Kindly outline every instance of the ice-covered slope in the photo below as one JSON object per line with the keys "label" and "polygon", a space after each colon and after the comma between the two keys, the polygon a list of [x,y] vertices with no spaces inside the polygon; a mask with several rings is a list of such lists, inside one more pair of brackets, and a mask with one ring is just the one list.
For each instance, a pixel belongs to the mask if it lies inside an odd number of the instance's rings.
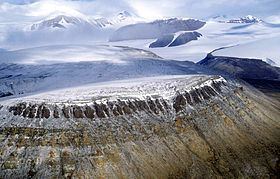
{"label": "ice-covered slope", "polygon": [[[205,58],[207,54],[213,50],[218,48],[239,45],[241,50],[242,44],[250,43],[254,41],[257,42],[259,47],[261,46],[262,42],[264,42],[263,48],[259,48],[257,52],[256,50],[252,50],[252,54],[255,52],[260,54],[262,53],[265,54],[271,53],[272,54],[265,57],[274,57],[280,52],[276,49],[278,45],[275,45],[274,41],[276,42],[280,34],[280,26],[276,24],[271,24],[263,22],[259,23],[242,24],[236,23],[221,23],[214,21],[208,21],[203,27],[197,30],[198,34],[199,33],[203,35],[197,40],[191,41],[183,45],[175,47],[169,48],[152,48],[149,50],[153,52],[164,58],[170,59],[183,60],[187,60],[197,62]],[[134,47],[148,49],[150,44],[155,40],[128,40],[130,41],[125,41],[110,43],[116,45],[126,45]],[[263,39],[275,39],[270,43],[266,43],[266,40],[263,41]],[[243,53],[250,53],[249,48],[246,52],[246,47]],[[270,58],[274,61],[278,60],[273,58],[272,58]],[[258,56],[252,56],[256,58]]]}
{"label": "ice-covered slope", "polygon": [[148,46],[151,48],[167,47],[171,47],[183,45],[193,40],[198,40],[198,38],[202,36],[201,34],[195,31],[193,32],[179,32],[175,34],[170,34],[164,35],[157,39]]}
{"label": "ice-covered slope", "polygon": [[143,50],[126,47],[98,46],[79,46],[75,45],[69,46],[62,45],[60,46],[51,46],[3,52],[0,55],[1,62],[0,67],[0,85],[1,97],[15,94],[19,94],[40,91],[44,91],[58,88],[76,86],[89,83],[109,81],[113,80],[140,77],[167,75],[197,74],[206,72],[191,62],[181,62],[162,59],[153,53]]}
{"label": "ice-covered slope", "polygon": [[46,46],[31,48],[17,50],[11,51],[3,51],[0,55],[0,63],[5,63],[28,64],[46,64],[68,62],[74,62],[97,61],[107,61],[111,63],[121,63],[123,58],[124,59],[133,57],[138,58],[161,58],[153,53],[149,51],[138,49],[126,47],[120,47],[104,45],[54,45],[50,46]]}
{"label": "ice-covered slope", "polygon": [[213,53],[213,55],[222,56],[229,56],[243,58],[254,58],[263,59],[265,62],[267,58],[270,59],[276,63],[271,65],[279,66],[280,68],[280,52],[279,48],[280,36],[279,34],[278,36],[269,38],[260,39],[250,42],[238,45],[231,47],[218,50]]}
{"label": "ice-covered slope", "polygon": [[114,42],[115,41],[131,40],[148,39],[155,39],[168,34],[175,33],[181,31],[193,31],[198,29],[202,27],[206,23],[201,21],[192,19],[186,19],[170,18],[172,19],[161,20],[157,20],[152,22],[146,23],[140,23],[132,25],[130,25],[122,27],[114,32],[110,38],[110,41]]}
{"label": "ice-covered slope", "polygon": [[241,79],[254,79],[263,80],[280,81],[280,68],[272,66],[269,64],[265,62],[260,59],[246,58],[239,58],[228,56],[213,56],[212,54],[208,54],[206,58],[197,63],[211,69],[216,70],[222,72],[220,73],[225,73]]}

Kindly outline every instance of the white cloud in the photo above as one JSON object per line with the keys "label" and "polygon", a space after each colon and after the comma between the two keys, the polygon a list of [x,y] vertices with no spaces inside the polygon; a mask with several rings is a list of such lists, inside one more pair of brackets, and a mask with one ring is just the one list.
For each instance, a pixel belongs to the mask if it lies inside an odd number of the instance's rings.
{"label": "white cloud", "polygon": [[280,0],[247,0],[243,1],[239,0],[199,0],[201,1],[193,0],[159,0],[155,1],[147,0],[127,0],[130,4],[140,15],[148,18],[170,16],[176,16],[191,17],[200,18],[207,17],[219,14],[226,14],[230,16],[242,16],[250,14],[263,17],[279,12],[280,8]]}
{"label": "white cloud", "polygon": [[[140,15],[147,18],[155,18],[167,16],[177,16],[200,17],[198,18],[219,14],[242,15],[250,14],[262,16],[270,16],[280,12],[280,0],[247,0],[243,1],[239,0],[199,0],[201,1],[193,0],[0,0],[0,14],[9,9],[8,3],[12,6],[18,6],[18,8],[29,7],[30,11],[26,11],[32,15],[43,15],[57,9],[70,10],[69,8],[77,10],[90,15],[105,15],[117,13],[118,11],[125,10],[133,10]],[[42,7],[40,7],[32,8],[36,4],[41,4]],[[13,14],[18,12],[10,9],[9,13]],[[12,5],[9,3],[18,4],[26,4],[24,5]]]}
{"label": "white cloud", "polygon": [[151,19],[175,16],[185,17],[204,18],[217,15],[225,14],[229,16],[242,16],[250,14],[264,18],[274,15],[279,13],[280,5],[280,0],[243,0],[245,1],[237,0],[199,0],[201,1],[193,0],[0,0],[0,21],[4,20],[9,21],[19,18],[32,17],[46,16],[54,11],[65,11],[72,13],[79,11],[87,15],[98,16],[108,16],[113,15],[123,10],[131,11],[143,17]]}

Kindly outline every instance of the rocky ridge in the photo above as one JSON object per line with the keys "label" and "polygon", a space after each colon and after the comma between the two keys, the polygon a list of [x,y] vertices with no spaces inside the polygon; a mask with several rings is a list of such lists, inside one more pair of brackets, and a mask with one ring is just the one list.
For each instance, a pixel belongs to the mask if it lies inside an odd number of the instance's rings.
{"label": "rocky ridge", "polygon": [[[280,124],[277,118],[280,112],[276,102],[267,98],[259,92],[231,81],[227,81],[219,77],[211,77],[198,84],[189,86],[183,78],[171,79],[179,86],[183,84],[182,88],[172,88],[166,97],[163,90],[161,95],[151,94],[144,97],[123,96],[113,100],[112,96],[103,96],[99,94],[100,99],[91,98],[91,103],[72,100],[58,103],[51,103],[47,101],[43,103],[35,103],[24,98],[20,100],[10,100],[1,102],[0,113],[1,118],[0,139],[1,169],[0,178],[23,178],[82,177],[89,178],[93,177],[116,178],[144,178],[151,177],[155,178],[216,177],[226,177],[230,178],[243,177],[267,177],[276,176],[279,165],[279,132]],[[167,82],[161,82],[169,86]],[[196,81],[200,77],[195,77]]]}

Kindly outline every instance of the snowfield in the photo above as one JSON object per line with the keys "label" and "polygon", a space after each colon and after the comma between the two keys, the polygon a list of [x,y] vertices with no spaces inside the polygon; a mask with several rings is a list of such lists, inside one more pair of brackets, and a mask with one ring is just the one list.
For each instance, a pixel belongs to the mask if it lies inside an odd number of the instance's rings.
{"label": "snowfield", "polygon": [[[196,31],[203,35],[197,40],[191,41],[183,45],[172,47],[149,48],[150,44],[155,41],[155,39],[137,40],[131,40],[116,42],[112,42],[109,44],[116,45],[125,45],[138,48],[149,50],[155,53],[164,58],[168,59],[181,60],[185,61],[186,60],[190,61],[197,62],[205,58],[208,53],[216,49],[223,47],[240,46],[240,49],[242,49],[243,53],[249,52],[251,48],[245,49],[250,46],[245,46],[241,45],[250,43],[252,44],[256,43],[260,44],[264,43],[264,46],[258,45],[258,53],[251,57],[257,58],[261,58],[265,60],[269,58],[274,61],[278,60],[280,56],[280,52],[274,42],[279,41],[280,33],[280,25],[274,24],[264,23],[266,22],[243,24],[245,23],[222,23],[214,21],[207,21],[205,25],[201,28]],[[235,55],[240,57],[244,54],[240,53],[240,55],[236,54]],[[271,43],[265,39],[271,39]],[[271,49],[269,55],[267,49]],[[232,53],[239,53],[239,51],[235,51]],[[256,55],[262,53],[265,55]],[[250,53],[254,54],[255,50]]]}
{"label": "snowfield", "polygon": [[1,53],[0,57],[2,63],[0,66],[0,93],[2,97],[12,95],[23,94],[41,91],[46,91],[61,88],[72,87],[92,83],[135,78],[168,75],[205,74],[209,73],[201,68],[190,62],[183,62],[163,59],[151,52],[139,49],[126,47],[104,46],[68,46],[65,45],[61,46],[52,46],[12,51],[8,51]]}
{"label": "snowfield", "polygon": [[213,53],[213,55],[220,56],[227,56],[243,58],[255,58],[262,59],[266,62],[266,59],[274,61],[269,63],[272,63],[272,65],[280,67],[280,50],[279,46],[280,40],[280,35],[276,37],[262,39],[251,42],[246,43],[223,49],[217,50]]}
{"label": "snowfield", "polygon": [[[210,71],[193,63],[204,59],[208,53],[213,52],[213,55],[253,58],[259,58],[275,66],[279,66],[280,60],[278,45],[280,34],[280,25],[267,23],[250,17],[239,23],[224,23],[212,20],[206,22],[194,19],[172,18],[141,22],[140,18],[126,11],[124,11],[112,17],[92,18],[78,12],[71,14],[58,12],[46,17],[39,21],[28,24],[20,24],[18,28],[25,26],[21,31],[9,30],[10,25],[0,24],[3,36],[0,42],[1,47],[0,52],[0,97],[32,93],[65,88],[76,87],[81,85],[118,80],[169,75],[186,75],[213,74]],[[3,29],[11,32],[7,35],[2,31]],[[253,23],[247,23],[247,20],[257,21]]]}
{"label": "snowfield", "polygon": [[11,51],[4,51],[0,53],[0,63],[5,63],[28,64],[47,64],[69,62],[74,62],[97,61],[107,61],[111,63],[122,63],[122,59],[133,57],[134,58],[161,58],[154,53],[144,50],[138,49],[125,47],[121,47],[105,45],[54,45],[52,46],[46,46],[33,48],[23,49]]}
{"label": "snowfield", "polygon": [[49,103],[60,103],[79,104],[83,104],[92,103],[92,101],[98,102],[102,102],[103,98],[107,100],[113,100],[130,98],[142,100],[146,99],[148,96],[155,97],[159,96],[165,99],[171,99],[176,92],[182,92],[198,88],[209,85],[214,81],[217,82],[227,82],[223,77],[206,75],[165,75],[163,76],[138,78],[127,80],[120,80],[107,82],[103,82],[76,87],[50,91],[37,94],[30,95],[23,97],[11,98],[2,100],[1,103],[7,105],[16,101],[34,102],[38,103],[42,102]]}

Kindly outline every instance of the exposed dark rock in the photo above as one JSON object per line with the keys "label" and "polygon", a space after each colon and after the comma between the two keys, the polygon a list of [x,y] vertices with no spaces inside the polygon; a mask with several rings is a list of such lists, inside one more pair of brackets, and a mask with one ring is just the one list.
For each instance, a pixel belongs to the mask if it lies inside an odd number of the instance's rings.
{"label": "exposed dark rock", "polygon": [[110,113],[109,110],[105,104],[101,103],[101,106],[103,110],[107,116],[108,117],[110,117]]}
{"label": "exposed dark rock", "polygon": [[195,89],[195,91],[199,98],[200,99],[202,100],[203,97],[201,93],[201,89],[199,88],[200,89]]}
{"label": "exposed dark rock", "polygon": [[15,111],[16,110],[16,106],[10,106],[9,108],[9,112]]}
{"label": "exposed dark rock", "polygon": [[116,105],[116,109],[119,114],[121,115],[125,114],[124,113],[122,109],[119,105]]}
{"label": "exposed dark rock", "polygon": [[209,86],[205,86],[204,89],[207,93],[208,94],[212,96],[214,96],[218,93],[216,93],[214,89],[213,91],[213,88]]}
{"label": "exposed dark rock", "polygon": [[170,34],[175,33],[181,31],[193,31],[198,29],[204,26],[205,22],[193,19],[185,19],[169,18],[171,19],[157,20],[152,22],[144,23],[131,24],[131,25],[124,26],[115,31],[110,38],[109,41],[113,42],[116,41],[128,40],[143,39],[155,39],[161,37],[166,34]]}
{"label": "exposed dark rock", "polygon": [[[173,108],[178,112],[185,108],[187,104],[194,105],[200,103],[204,100],[209,100],[213,96],[217,94],[222,92],[222,86],[227,84],[225,84],[221,81],[216,82],[212,79],[212,84],[209,86],[201,86],[203,87],[193,89],[189,92],[184,92],[176,96],[174,100],[173,106],[169,106],[166,100],[164,99],[157,98],[154,100],[148,97],[144,100],[122,100],[118,99],[117,101],[107,101],[106,104],[102,103],[100,104],[94,103],[94,109],[86,105],[84,106],[79,106],[75,105],[71,107],[66,107],[65,105],[62,109],[62,112],[65,118],[71,118],[69,117],[80,118],[84,118],[93,119],[95,116],[95,112],[97,117],[102,118],[110,117],[110,115],[117,116],[136,114],[138,110],[139,111],[144,111],[158,115]],[[31,104],[26,108],[26,103],[20,103],[15,106],[10,106],[9,111],[16,115],[22,115],[23,117],[34,118],[36,114],[36,118],[40,118],[42,117],[49,118],[51,113],[54,118],[60,118],[59,110],[60,107],[56,105],[53,108],[53,111],[50,111],[53,107],[48,107],[47,104],[31,105]]]}
{"label": "exposed dark rock", "polygon": [[[34,105],[42,108],[41,116],[45,114],[45,107],[52,116],[58,107],[58,112],[63,107],[76,125],[69,124],[68,120],[60,116],[52,126],[54,120],[44,120],[44,125],[39,124],[33,120],[26,120],[22,123],[2,123],[0,133],[0,154],[1,160],[0,178],[116,178],[135,178],[139,176],[143,178],[263,178],[270,177],[274,178],[278,176],[279,154],[279,104],[256,90],[246,86],[242,89],[238,86],[234,87],[230,85],[224,87],[222,83],[216,83],[221,85],[219,96],[212,86],[205,86],[190,92],[181,91],[169,99],[157,98],[148,98],[136,101],[126,98],[122,100],[107,102],[104,108],[103,104],[95,104],[106,118],[101,120],[80,120],[76,118],[82,109],[84,118],[96,117],[93,107],[87,105],[70,108],[64,106],[49,104],[28,104],[27,117],[34,108]],[[13,107],[6,106],[0,110],[0,114],[6,114],[8,108],[12,115],[20,104],[13,104]],[[2,121],[21,122],[21,118],[7,115],[8,119]],[[173,113],[174,108],[178,110],[187,110],[182,113]],[[196,97],[203,101],[198,105],[194,102]],[[111,116],[106,116],[105,107]],[[127,110],[131,111],[132,115],[126,115]],[[124,113],[121,108],[128,107]],[[159,114],[155,114],[154,110],[158,110]],[[192,102],[192,107],[186,106]],[[163,116],[161,111],[166,111]]]}
{"label": "exposed dark rock", "polygon": [[104,111],[102,103],[101,105],[100,105],[96,103],[94,105],[97,117],[102,118],[106,118],[105,112]]}
{"label": "exposed dark rock", "polygon": [[73,106],[73,116],[76,118],[83,118],[84,116],[83,117],[83,112],[80,106]]}
{"label": "exposed dark rock", "polygon": [[41,106],[40,104],[37,110],[36,118],[41,118],[42,111],[43,107],[42,103]]}
{"label": "exposed dark rock", "polygon": [[159,114],[159,112],[157,108],[156,109],[156,105],[153,100],[149,99],[148,98],[147,102],[149,106],[149,107],[151,110],[152,111],[156,114]]}
{"label": "exposed dark rock", "polygon": [[86,106],[85,109],[84,113],[87,118],[92,119],[94,118],[94,111],[90,106]]}
{"label": "exposed dark rock", "polygon": [[205,89],[205,87],[204,87],[200,90],[201,96],[202,94],[203,99],[207,100],[210,99],[210,95],[208,94],[207,93]]}
{"label": "exposed dark rock", "polygon": [[272,80],[276,80],[280,81],[280,68],[278,67],[272,66],[265,62],[260,59],[238,58],[234,57],[220,56],[213,56],[212,54],[208,54],[206,58],[197,63],[198,64],[214,70],[217,71],[239,78],[244,79],[255,79]]}
{"label": "exposed dark rock", "polygon": [[140,101],[136,100],[135,103],[138,108],[139,109],[143,111],[145,110],[149,110],[149,107],[146,102],[147,101],[139,100]]}
{"label": "exposed dark rock", "polygon": [[187,92],[185,92],[184,95],[186,99],[188,104],[192,105],[193,104],[192,101],[190,94]]}
{"label": "exposed dark rock", "polygon": [[15,106],[11,106],[9,109],[9,112],[12,112],[13,110],[13,114],[16,115],[21,115],[23,111],[26,107],[26,103],[20,103]]}
{"label": "exposed dark rock", "polygon": [[201,102],[200,97],[199,99],[199,94],[196,94],[198,93],[194,90],[192,90],[191,89],[190,94],[195,104],[197,104]]}
{"label": "exposed dark rock", "polygon": [[28,106],[28,108],[27,106],[23,112],[23,117],[27,117],[30,111],[30,106]]}
{"label": "exposed dark rock", "polygon": [[49,118],[50,116],[50,110],[45,106],[43,106],[42,111],[42,116],[41,114],[42,118]]}
{"label": "exposed dark rock", "polygon": [[28,117],[30,118],[34,118],[36,113],[36,105],[32,105],[30,108],[30,111]]}
{"label": "exposed dark rock", "polygon": [[109,110],[113,110],[114,107],[114,103],[110,101],[107,101],[107,108],[108,106]]}
{"label": "exposed dark rock", "polygon": [[9,92],[1,92],[0,90],[0,98],[14,95],[13,93]]}
{"label": "exposed dark rock", "polygon": [[153,42],[149,45],[149,49],[150,48],[165,47],[171,43],[174,37],[174,35],[172,34],[167,34],[169,35],[165,35],[161,37],[160,37],[154,42]]}
{"label": "exposed dark rock", "polygon": [[137,110],[137,109],[133,102],[132,101],[128,101],[128,105],[135,113]]}
{"label": "exposed dark rock", "polygon": [[216,91],[221,92],[221,86],[222,86],[220,82],[215,82],[213,81],[212,85]]}
{"label": "exposed dark rock", "polygon": [[132,112],[128,105],[124,103],[123,107],[122,108],[125,114],[129,115],[133,113]]}
{"label": "exposed dark rock", "polygon": [[182,45],[194,40],[199,40],[197,39],[203,35],[195,31],[193,32],[186,32],[179,35],[169,46],[169,47],[178,46]]}
{"label": "exposed dark rock", "polygon": [[178,112],[182,110],[186,105],[186,101],[185,97],[181,94],[177,95],[174,101],[174,102],[173,106],[176,112]]}
{"label": "exposed dark rock", "polygon": [[59,111],[59,110],[58,106],[56,106],[54,107],[53,116],[55,118],[60,118]]}
{"label": "exposed dark rock", "polygon": [[70,107],[68,106],[64,106],[62,110],[63,114],[65,118],[70,118]]}
{"label": "exposed dark rock", "polygon": [[168,108],[169,110],[170,108],[167,102],[165,101],[167,100],[162,100],[162,103],[164,107],[167,111]]}
{"label": "exposed dark rock", "polygon": [[160,102],[160,101],[161,100],[157,99],[156,98],[155,103],[158,109],[162,112],[164,112],[164,108]]}
{"label": "exposed dark rock", "polygon": [[119,116],[120,115],[117,109],[117,107],[114,107],[112,110],[114,116]]}

